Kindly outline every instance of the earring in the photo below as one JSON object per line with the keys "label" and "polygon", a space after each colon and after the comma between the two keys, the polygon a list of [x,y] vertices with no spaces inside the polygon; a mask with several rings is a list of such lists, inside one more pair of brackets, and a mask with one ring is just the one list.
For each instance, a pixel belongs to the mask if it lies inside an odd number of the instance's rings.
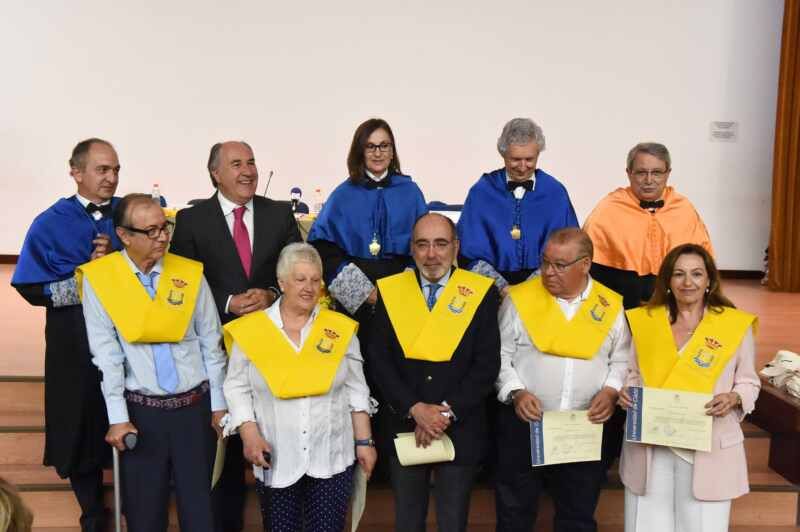
{"label": "earring", "polygon": [[710,290],[708,287],[705,289],[705,293],[708,294],[709,294]]}
{"label": "earring", "polygon": [[667,287],[666,292],[668,295],[671,293],[671,289],[669,288],[668,289]]}

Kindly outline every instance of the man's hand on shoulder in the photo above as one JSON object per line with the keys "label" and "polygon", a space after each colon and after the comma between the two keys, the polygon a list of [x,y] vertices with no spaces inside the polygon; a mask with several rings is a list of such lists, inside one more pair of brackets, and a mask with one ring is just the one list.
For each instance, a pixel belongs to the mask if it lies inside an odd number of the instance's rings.
{"label": "man's hand on shoulder", "polygon": [[106,234],[99,233],[96,237],[92,242],[94,248],[90,256],[90,260],[94,260],[100,258],[104,256],[112,251],[111,240],[110,236]]}

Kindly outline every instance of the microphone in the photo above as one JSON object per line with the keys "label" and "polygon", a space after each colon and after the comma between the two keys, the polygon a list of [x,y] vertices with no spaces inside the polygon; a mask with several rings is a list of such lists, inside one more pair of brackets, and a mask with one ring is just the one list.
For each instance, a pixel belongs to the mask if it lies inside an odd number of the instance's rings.
{"label": "microphone", "polygon": [[274,173],[273,170],[270,170],[268,177],[267,183],[265,187],[265,190],[263,196],[266,197],[267,197],[267,193],[271,180],[272,177]]}

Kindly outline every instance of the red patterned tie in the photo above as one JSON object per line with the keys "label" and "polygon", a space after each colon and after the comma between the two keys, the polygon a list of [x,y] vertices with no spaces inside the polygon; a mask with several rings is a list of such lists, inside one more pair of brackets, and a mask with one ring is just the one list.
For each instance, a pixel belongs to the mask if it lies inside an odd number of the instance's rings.
{"label": "red patterned tie", "polygon": [[243,267],[247,277],[249,278],[251,272],[252,252],[250,244],[250,240],[248,230],[243,220],[243,217],[246,210],[246,206],[241,206],[234,209],[233,239],[236,247]]}

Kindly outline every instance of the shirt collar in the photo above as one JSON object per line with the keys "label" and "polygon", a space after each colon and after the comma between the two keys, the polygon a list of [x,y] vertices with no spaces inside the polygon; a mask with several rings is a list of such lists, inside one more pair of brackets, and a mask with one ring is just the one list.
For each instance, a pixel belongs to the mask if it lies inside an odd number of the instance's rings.
{"label": "shirt collar", "polygon": [[[280,296],[272,305],[265,310],[268,316],[279,328],[283,328],[283,323],[280,311],[280,303],[283,296]],[[310,323],[313,323],[320,311],[320,307],[318,303],[312,311],[309,320],[304,328]]]}
{"label": "shirt collar", "polygon": [[[76,197],[83,207],[86,208],[90,203],[94,203],[82,196],[78,193],[76,193]],[[98,206],[103,206],[109,204],[110,204],[111,200],[107,200],[101,203],[95,203]]]}
{"label": "shirt collar", "polygon": [[[226,198],[221,192],[218,192],[217,195],[218,200],[222,209],[223,215],[226,217],[232,213],[234,209],[240,206]],[[248,211],[253,212],[253,205],[254,201],[252,197],[248,202],[244,204]]]}
{"label": "shirt collar", "polygon": [[[126,261],[131,269],[135,274],[140,274],[145,276],[150,275],[145,273],[141,271],[138,267],[132,260],[127,253],[127,250],[122,250],[121,253],[123,257]],[[160,275],[163,270],[163,263],[164,259],[163,257],[156,262],[150,272],[156,272]]]}
{"label": "shirt collar", "polygon": [[[437,283],[442,289],[446,285],[451,275],[452,268],[448,270],[445,274],[440,280],[436,281],[436,285]],[[427,280],[420,272],[420,279],[422,288],[424,289],[432,283],[432,281]]]}
{"label": "shirt collar", "polygon": [[588,276],[588,280],[586,288],[575,298],[571,300],[560,298],[556,298],[558,302],[569,304],[574,304],[581,303],[586,300],[589,296],[591,292],[593,281],[591,277],[592,276]]}
{"label": "shirt collar", "polygon": [[372,180],[377,182],[385,178],[388,174],[388,170],[387,168],[380,176],[376,176],[368,170],[365,170],[366,175]]}

